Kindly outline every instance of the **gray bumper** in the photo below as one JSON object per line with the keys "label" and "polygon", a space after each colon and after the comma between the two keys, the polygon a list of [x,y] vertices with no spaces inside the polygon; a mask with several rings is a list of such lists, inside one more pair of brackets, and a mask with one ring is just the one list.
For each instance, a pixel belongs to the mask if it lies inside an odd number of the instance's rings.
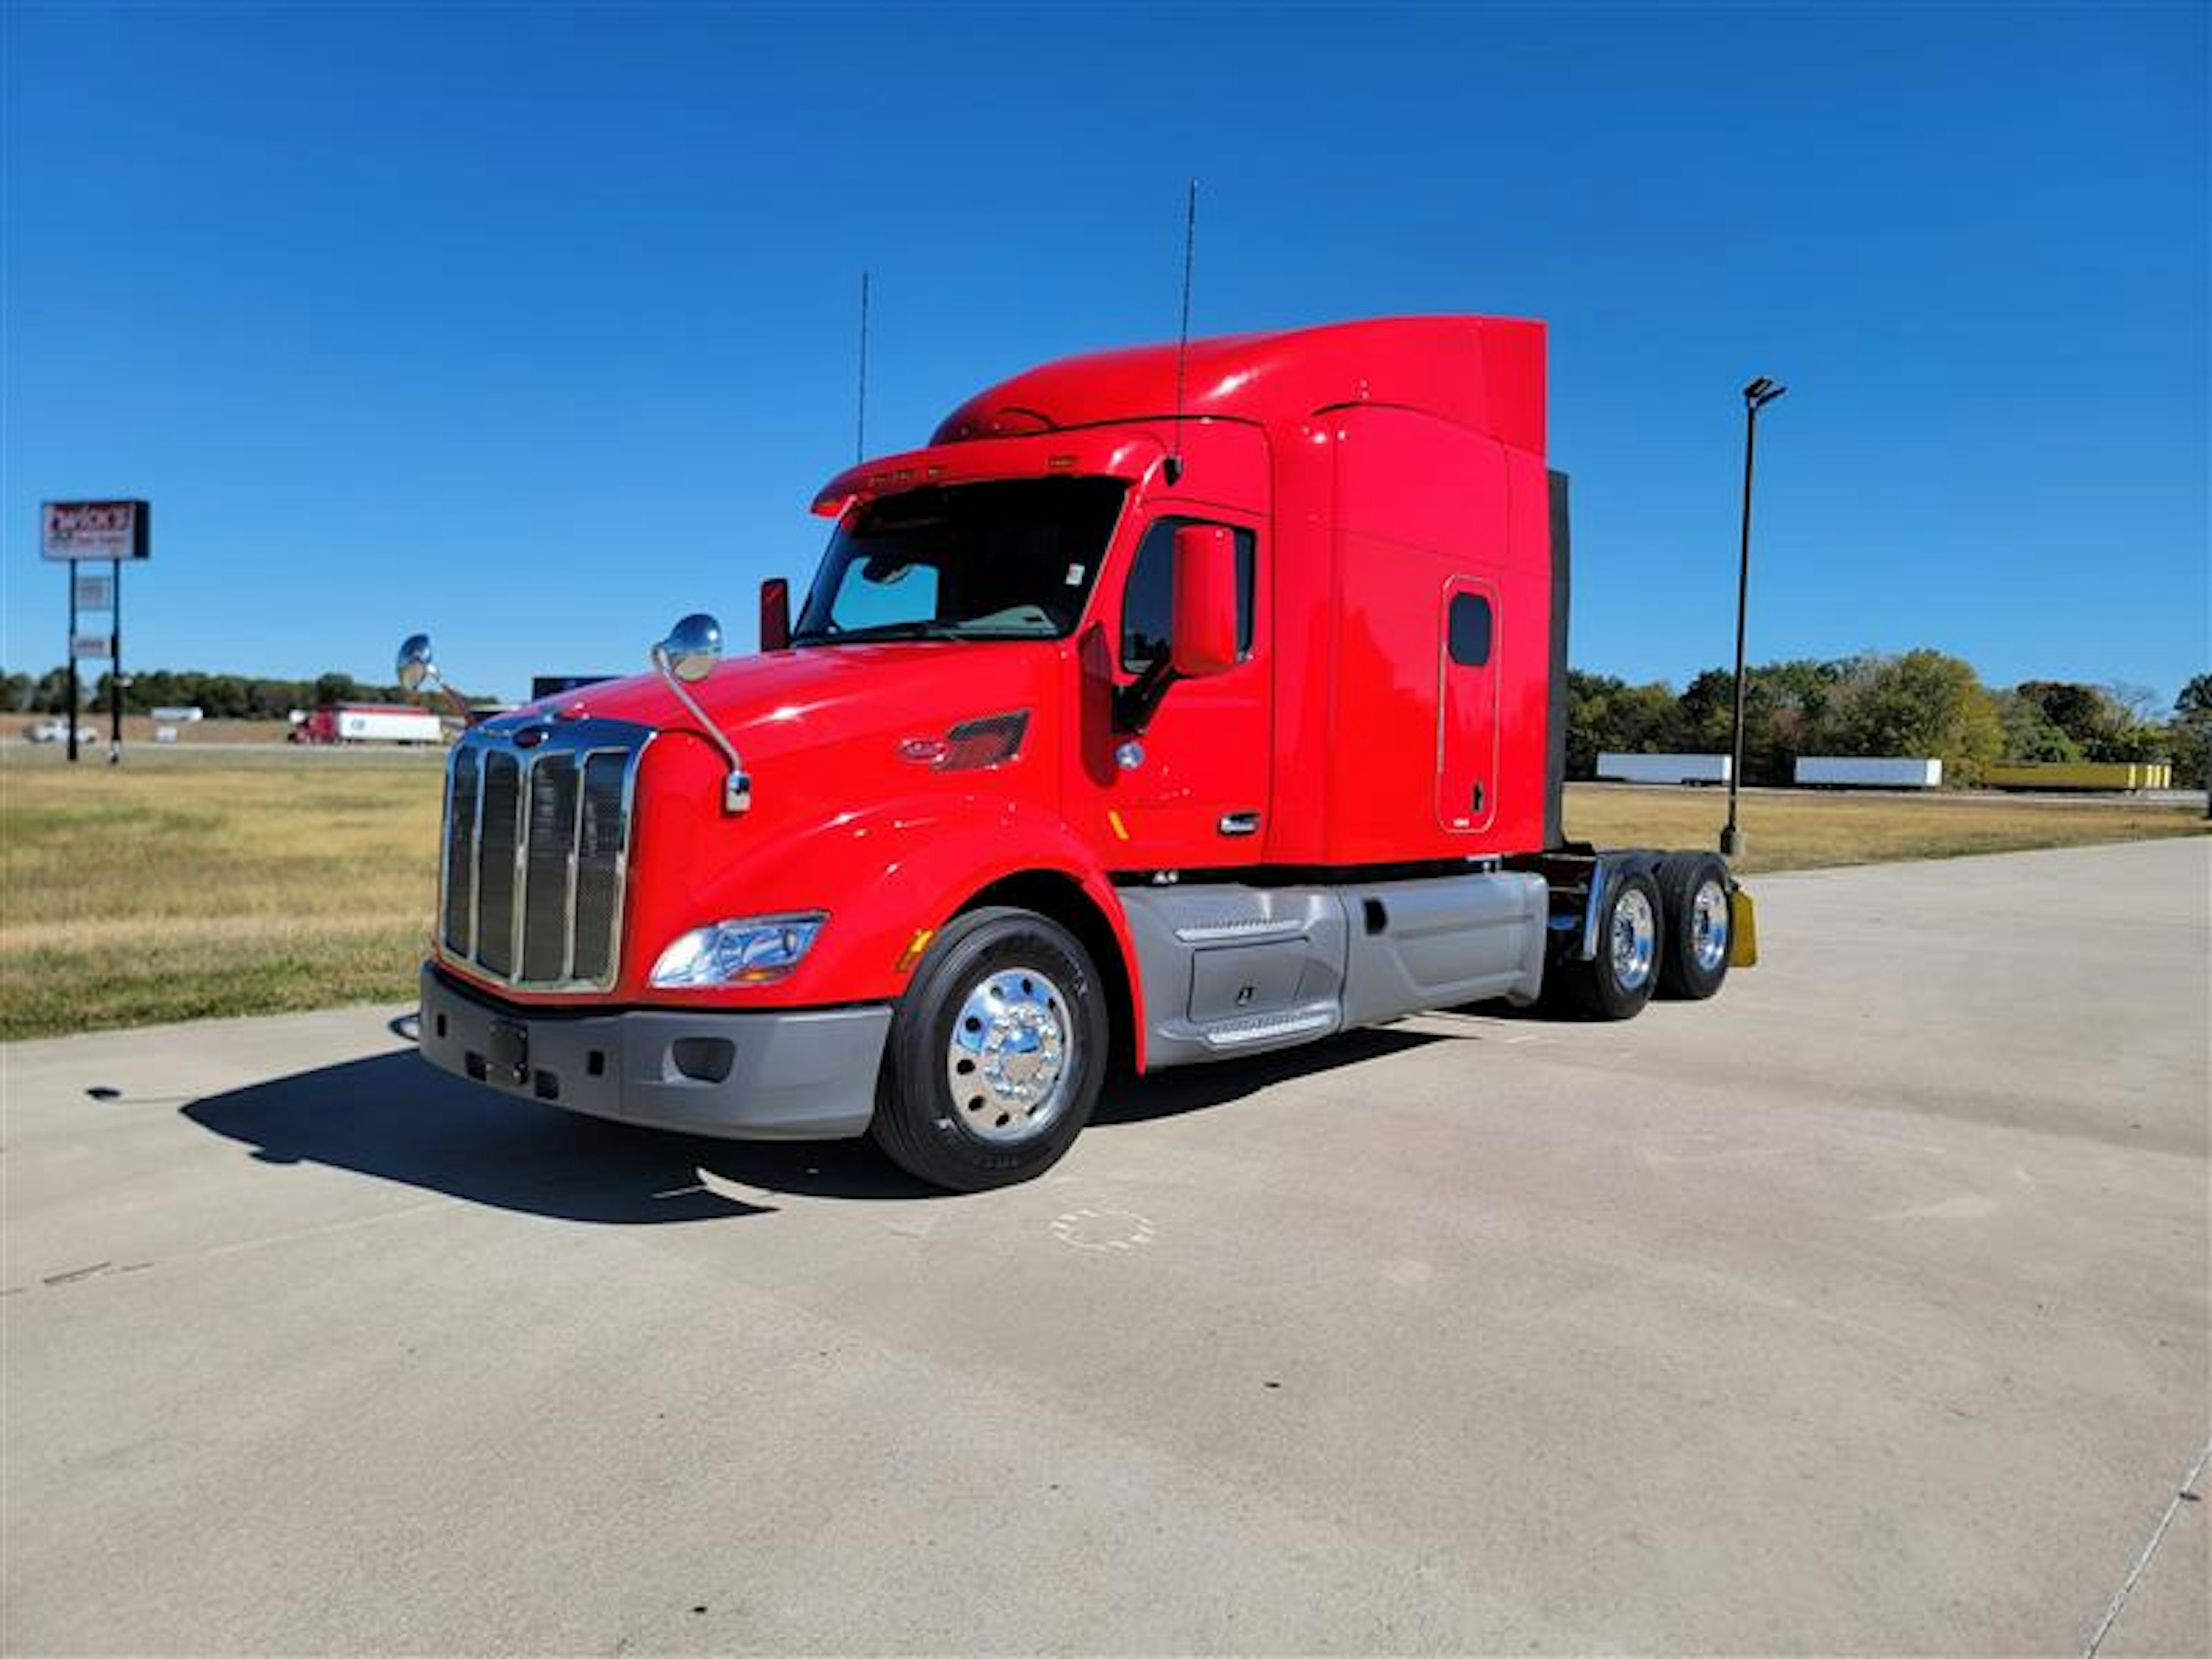
{"label": "gray bumper", "polygon": [[879,1061],[892,1014],[889,1006],[744,1012],[714,1010],[630,1010],[600,1013],[501,1004],[457,986],[426,963],[421,974],[421,1051],[434,1065],[509,1094],[600,1116],[680,1132],[740,1139],[838,1139],[865,1133],[872,1117]]}

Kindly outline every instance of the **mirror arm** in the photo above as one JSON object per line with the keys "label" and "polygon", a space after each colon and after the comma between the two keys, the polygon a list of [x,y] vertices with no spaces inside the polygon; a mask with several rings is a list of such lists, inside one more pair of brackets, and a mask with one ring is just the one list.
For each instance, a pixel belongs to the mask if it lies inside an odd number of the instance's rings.
{"label": "mirror arm", "polygon": [[473,711],[466,702],[441,676],[434,677],[434,687],[446,700],[454,714],[466,728],[472,717]]}
{"label": "mirror arm", "polygon": [[[446,700],[464,726],[469,726],[473,711],[439,672],[433,659],[429,638],[425,633],[410,635],[402,643],[394,665],[401,692],[410,696],[427,688],[435,689]],[[411,680],[409,676],[410,669],[416,671]]]}
{"label": "mirror arm", "polygon": [[652,665],[662,681],[694,717],[702,733],[725,754],[728,765],[723,792],[723,811],[730,816],[747,812],[750,805],[750,781],[744,769],[739,752],[729,738],[707,715],[689,689],[674,672],[664,647],[657,642],[649,653]]}
{"label": "mirror arm", "polygon": [[1170,685],[1179,678],[1174,670],[1171,653],[1164,651],[1147,665],[1136,680],[1127,685],[1115,685],[1113,691],[1114,720],[1117,730],[1140,736],[1150,724]]}

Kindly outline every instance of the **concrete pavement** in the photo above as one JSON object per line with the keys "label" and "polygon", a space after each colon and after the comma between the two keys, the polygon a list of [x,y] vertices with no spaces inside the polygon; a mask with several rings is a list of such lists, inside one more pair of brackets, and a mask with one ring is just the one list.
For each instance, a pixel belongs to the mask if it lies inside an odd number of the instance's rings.
{"label": "concrete pavement", "polygon": [[[429,1072],[377,1012],[353,1011],[13,1045],[4,1066],[4,1614],[7,1651],[1545,1650],[2080,1652],[2208,1437],[2208,890],[2212,845],[2166,842],[1767,878],[1756,884],[1768,961],[1707,1006],[1660,1005],[1621,1027],[1441,1014],[1290,1056],[1169,1076],[1118,1091],[1060,1169],[1033,1186],[968,1199],[922,1196],[862,1146],[750,1147],[635,1132],[499,1098]],[[2184,1502],[2105,1643],[2106,1653],[2203,1652],[2208,1633],[2205,1504]]]}

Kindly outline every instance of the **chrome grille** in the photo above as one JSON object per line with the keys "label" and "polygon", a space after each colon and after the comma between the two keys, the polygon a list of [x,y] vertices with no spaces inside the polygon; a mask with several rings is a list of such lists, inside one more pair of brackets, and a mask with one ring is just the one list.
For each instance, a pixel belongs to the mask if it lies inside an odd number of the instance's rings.
{"label": "chrome grille", "polygon": [[458,743],[449,763],[441,888],[441,933],[445,955],[503,983],[541,992],[610,988],[617,971],[635,773],[652,730],[623,721],[586,720],[477,729]]}

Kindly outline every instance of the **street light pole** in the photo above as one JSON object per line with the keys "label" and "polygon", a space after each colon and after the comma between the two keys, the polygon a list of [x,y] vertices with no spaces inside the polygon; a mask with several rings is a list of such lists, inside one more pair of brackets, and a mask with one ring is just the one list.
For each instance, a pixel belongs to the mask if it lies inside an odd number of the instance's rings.
{"label": "street light pole", "polygon": [[1745,841],[1738,823],[1738,793],[1744,764],[1744,729],[1746,692],[1746,640],[1749,558],[1756,426],[1759,412],[1765,404],[1784,394],[1786,387],[1762,375],[1743,387],[1747,421],[1742,498],[1730,767],[1728,782],[1727,822],[1720,837],[1720,850],[1724,856],[1736,859],[1745,852]]}

